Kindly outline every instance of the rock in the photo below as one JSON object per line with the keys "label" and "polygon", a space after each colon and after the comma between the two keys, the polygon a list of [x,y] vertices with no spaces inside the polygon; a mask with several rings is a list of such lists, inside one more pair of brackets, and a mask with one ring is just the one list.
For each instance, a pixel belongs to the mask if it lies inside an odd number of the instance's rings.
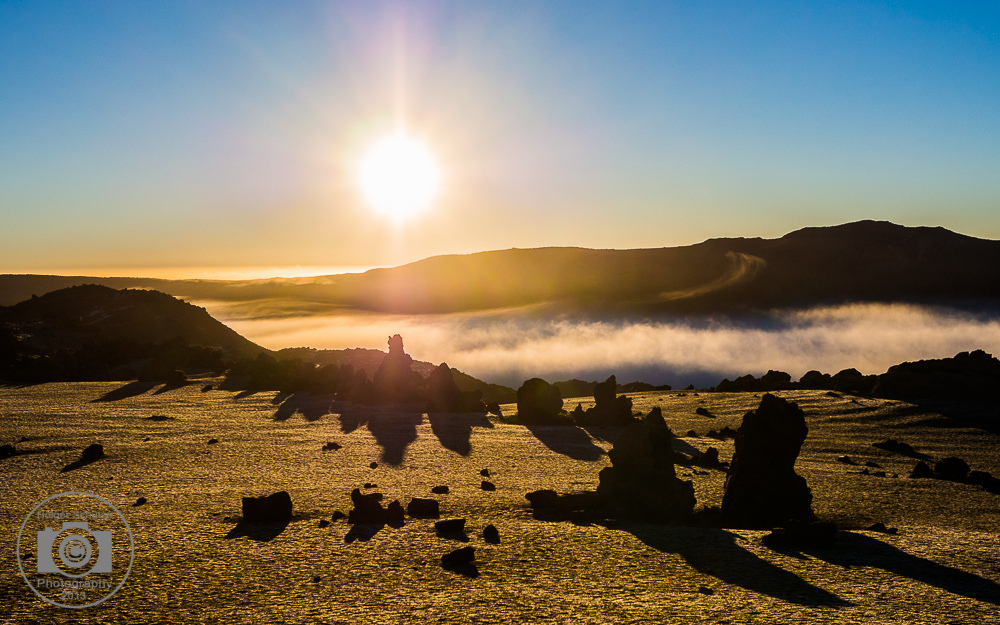
{"label": "rock", "polygon": [[873,461],[866,461],[864,466],[871,468],[882,468],[879,464]]}
{"label": "rock", "polygon": [[463,518],[449,518],[440,520],[435,523],[435,531],[439,534],[451,535],[460,534],[464,534],[464,529],[466,520]]}
{"label": "rock", "polygon": [[970,468],[968,464],[962,459],[955,457],[947,457],[936,463],[933,471],[936,477],[946,480],[960,482],[965,480],[969,474]]}
{"label": "rock", "polygon": [[492,414],[498,417],[502,417],[503,416],[501,408],[499,402],[492,402],[486,405],[486,409],[487,413]]}
{"label": "rock", "polygon": [[404,520],[405,512],[402,506],[398,500],[394,500],[385,508],[385,512],[383,518],[385,523],[390,526],[396,528],[404,526]]}
{"label": "rock", "polygon": [[873,394],[879,397],[905,400],[919,398],[995,399],[1000,377],[1000,360],[981,350],[962,352],[951,358],[900,363],[889,368],[887,372],[879,376]]}
{"label": "rock", "polygon": [[144,497],[139,497],[135,502],[132,507],[138,507],[143,505],[147,503],[148,500]]}
{"label": "rock", "polygon": [[912,446],[907,443],[898,441],[894,439],[890,439],[877,443],[873,443],[872,446],[878,448],[898,454],[920,459],[925,460],[930,458],[924,454],[919,453],[914,450]]}
{"label": "rock", "polygon": [[0,447],[0,459],[4,459],[9,458],[15,455],[16,451],[14,446],[10,444],[5,444]]}
{"label": "rock", "polygon": [[857,462],[852,459],[848,456],[844,455],[837,458],[837,461],[843,464],[855,466],[857,465]]}
{"label": "rock", "polygon": [[480,475],[483,477],[490,477],[490,473],[489,469],[485,468],[480,470]]}
{"label": "rock", "polygon": [[441,513],[438,500],[427,498],[412,498],[407,506],[407,514],[412,517],[417,518],[439,518]]}
{"label": "rock", "polygon": [[431,492],[435,494],[448,494],[450,490],[448,485],[439,485],[431,488]]}
{"label": "rock", "polygon": [[586,426],[623,426],[633,421],[634,417],[632,413],[632,400],[625,395],[617,396],[617,386],[616,376],[612,375],[604,382],[594,385],[593,395],[595,400],[595,406],[585,411],[581,407],[574,411],[573,418],[576,424]]}
{"label": "rock", "polygon": [[710,418],[715,418],[715,416],[707,409],[703,407],[698,407],[695,412],[699,415]]}
{"label": "rock", "polygon": [[555,508],[559,498],[558,494],[555,490],[547,489],[527,493],[525,497],[529,502],[532,508],[537,509]]}
{"label": "rock", "polygon": [[354,506],[348,515],[348,524],[375,524],[380,525],[386,523],[385,512],[381,504],[381,494],[377,493],[365,494],[361,493],[360,489],[355,488],[351,494],[351,499]]}
{"label": "rock", "polygon": [[689,438],[698,438],[698,433],[694,430],[689,430],[686,435]]}
{"label": "rock", "polygon": [[377,485],[373,483],[368,482],[363,485],[363,488],[368,489],[377,488]]}
{"label": "rock", "polygon": [[318,523],[318,527],[323,528],[324,528],[330,525],[330,521],[325,519],[321,519]]}
{"label": "rock", "polygon": [[271,495],[257,498],[251,497],[242,498],[243,521],[247,523],[290,523],[292,512],[292,502],[289,494],[285,491],[280,491]]}
{"label": "rock", "polygon": [[95,461],[104,457],[103,445],[94,443],[90,445],[81,452],[79,462],[83,463],[87,463]]}
{"label": "rock", "polygon": [[343,447],[339,443],[332,441],[324,444],[321,451],[335,451],[340,449]]}
{"label": "rock", "polygon": [[500,538],[499,533],[497,529],[494,525],[490,524],[483,529],[482,536],[485,542],[492,544],[500,544]]}
{"label": "rock", "polygon": [[926,462],[920,460],[914,467],[909,476],[912,479],[933,478],[934,474],[932,470]]}
{"label": "rock", "polygon": [[201,392],[204,393],[208,392],[212,390],[213,390],[213,385],[209,384],[207,384],[202,387]]}
{"label": "rock", "polygon": [[219,440],[215,438],[212,438],[207,441],[207,443],[208,445],[217,444],[219,443]]}
{"label": "rock", "polygon": [[880,522],[876,522],[867,528],[866,527],[867,531],[871,531],[889,534],[898,534],[898,528],[891,528],[887,527],[884,523]]}
{"label": "rock", "polygon": [[313,582],[311,583],[318,583],[321,581],[321,577],[319,576],[313,576],[311,581]]}
{"label": "rock", "polygon": [[704,585],[700,585],[698,589],[698,592],[702,594],[709,595],[713,595],[715,592],[712,588]]}
{"label": "rock", "polygon": [[721,464],[719,456],[719,449],[712,447],[708,447],[705,452],[695,458],[693,463],[699,466],[707,468],[712,468],[719,467]]}
{"label": "rock", "polygon": [[784,525],[790,522],[811,522],[816,519],[811,509],[812,495],[805,479],[795,473],[794,464],[808,432],[803,412],[796,404],[770,394],[764,394],[756,411],[747,412],[737,433],[734,453],[727,475],[721,509],[722,521],[725,526],[763,529]]}
{"label": "rock", "polygon": [[344,518],[348,517],[342,511],[336,510],[332,515],[332,521],[334,522],[343,518]]}
{"label": "rock", "polygon": [[870,472],[868,468],[863,468],[860,472],[861,475],[870,475]]}
{"label": "rock", "polygon": [[633,519],[656,523],[683,523],[691,516],[695,503],[693,483],[677,478],[674,466],[675,454],[671,445],[673,434],[664,422],[660,413],[655,408],[646,419],[631,423],[622,430],[608,454],[613,465],[600,470],[597,495],[605,504],[614,518]]}
{"label": "rock", "polygon": [[461,548],[445,554],[441,558],[443,567],[457,567],[466,566],[475,561],[475,548],[470,546]]}
{"label": "rock", "polygon": [[412,358],[404,352],[402,337],[398,333],[388,338],[389,352],[384,358],[374,375],[373,384],[374,395],[371,399],[376,403],[394,404],[399,403],[412,403],[418,399],[418,388],[423,382],[420,375],[412,371]]}
{"label": "rock", "polygon": [[378,463],[374,461],[370,463],[369,466],[371,469],[375,469],[378,467]]}
{"label": "rock", "polygon": [[558,388],[539,378],[533,378],[524,382],[517,392],[517,399],[518,421],[522,423],[543,423],[550,422],[556,419],[562,409],[562,397]]}
{"label": "rock", "polygon": [[481,483],[481,489],[485,491],[495,491],[496,487],[493,483],[489,481],[483,480]]}

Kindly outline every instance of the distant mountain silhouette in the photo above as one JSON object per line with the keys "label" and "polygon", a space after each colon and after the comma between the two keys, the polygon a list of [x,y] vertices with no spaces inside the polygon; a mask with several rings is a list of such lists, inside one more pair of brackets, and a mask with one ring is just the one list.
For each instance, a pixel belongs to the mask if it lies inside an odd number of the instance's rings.
{"label": "distant mountain silhouette", "polygon": [[394,268],[309,279],[280,279],[240,281],[172,281],[132,278],[95,279],[48,276],[0,276],[0,303],[75,281],[90,281],[123,286],[148,286],[188,299],[255,303],[256,310],[279,316],[358,310],[415,314],[442,313],[526,307],[563,311],[602,313],[733,313],[860,301],[885,302],[946,303],[978,301],[996,305],[1000,300],[1000,241],[977,239],[940,228],[905,227],[886,222],[865,221],[837,226],[797,230],[778,239],[724,238],[684,247],[625,250],[570,248],[516,249],[434,257]]}

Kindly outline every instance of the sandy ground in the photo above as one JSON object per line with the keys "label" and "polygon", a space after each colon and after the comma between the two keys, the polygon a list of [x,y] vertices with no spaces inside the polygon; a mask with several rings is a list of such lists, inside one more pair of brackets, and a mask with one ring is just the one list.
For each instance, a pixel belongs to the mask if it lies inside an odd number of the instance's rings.
{"label": "sandy ground", "polygon": [[[916,460],[870,447],[871,443],[894,437],[935,458],[958,454],[974,468],[1000,475],[1000,415],[963,406],[922,406],[806,392],[782,393],[805,409],[810,432],[796,466],[812,488],[816,514],[843,527],[834,546],[797,553],[775,552],[760,542],[764,532],[625,524],[609,527],[534,520],[523,494],[543,487],[567,492],[595,487],[615,430],[516,426],[474,415],[431,415],[357,408],[320,397],[201,390],[200,384],[173,390],[130,388],[97,402],[122,384],[74,383],[0,389],[0,443],[15,443],[20,455],[0,461],[0,477],[5,485],[0,521],[0,621],[15,623],[85,622],[486,623],[564,622],[569,623],[981,623],[1000,622],[1000,497],[968,484],[906,478]],[[111,500],[127,518],[136,544],[134,567],[121,591],[99,605],[81,610],[58,608],[41,601],[21,578],[15,555],[16,535],[30,509],[51,494],[73,490],[90,492]],[[438,495],[444,515],[467,518],[468,542],[436,536],[432,520],[407,519],[405,526],[346,543],[350,527],[342,520],[319,527],[335,510],[350,511],[350,490],[372,482],[388,501],[430,496],[434,485],[449,485],[450,494]],[[738,427],[742,414],[760,401],[751,394],[632,394],[638,411],[660,405],[682,451],[717,446],[724,461],[732,456],[732,442],[703,438],[709,428]],[[247,534],[238,523],[242,496],[268,494],[280,490],[291,493],[295,517],[280,533]],[[719,505],[725,472],[679,470],[694,482],[699,504]],[[439,556],[461,546],[475,546],[477,576],[442,569]],[[71,471],[59,472],[93,441],[105,445],[106,458]],[[841,455],[880,464],[888,477],[874,477],[835,460]],[[498,527],[501,544],[487,544],[479,534],[488,523]],[[862,530],[877,520],[900,529],[896,536]],[[489,468],[496,491],[481,490],[482,468]],[[327,440],[343,445],[339,451],[320,451]],[[709,408],[712,419],[695,414],[698,406]],[[138,496],[149,502],[134,508]]]}

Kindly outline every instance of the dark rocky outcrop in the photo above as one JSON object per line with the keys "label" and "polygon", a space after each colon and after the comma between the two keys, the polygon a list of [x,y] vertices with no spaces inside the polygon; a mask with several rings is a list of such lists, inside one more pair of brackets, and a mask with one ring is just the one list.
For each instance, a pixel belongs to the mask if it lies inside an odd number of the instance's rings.
{"label": "dark rocky outcrop", "polygon": [[459,567],[469,565],[475,560],[475,548],[470,546],[457,549],[442,556],[441,560],[444,567]]}
{"label": "dark rocky outcrop", "polygon": [[414,498],[407,504],[407,514],[412,517],[417,518],[440,518],[440,508],[438,500],[427,498]]}
{"label": "dark rocky outcrop", "polygon": [[486,406],[482,399],[482,391],[477,389],[463,392],[459,388],[455,381],[451,370],[445,362],[431,372],[426,381],[427,391],[427,411],[439,413],[461,413],[476,412],[480,413],[486,411]]}
{"label": "dark rocky outcrop", "polygon": [[399,501],[394,501],[385,508],[381,505],[382,495],[378,493],[363,494],[359,489],[354,489],[351,494],[351,499],[354,507],[348,514],[348,524],[385,525],[400,527],[404,524],[404,511]]}
{"label": "dark rocky outcrop", "polygon": [[104,457],[104,450],[102,445],[96,443],[90,445],[81,452],[80,461],[83,462],[92,462]]}
{"label": "dark rocky outcrop", "polygon": [[493,544],[500,544],[500,538],[499,533],[497,529],[494,525],[490,524],[483,529],[482,536],[483,540],[488,543]]}
{"label": "dark rocky outcrop", "polygon": [[970,467],[963,459],[955,457],[947,457],[935,463],[933,471],[936,477],[946,480],[960,482],[965,481],[968,476],[970,471]]}
{"label": "dark rocky outcrop", "polygon": [[595,400],[595,405],[585,411],[579,405],[572,415],[575,424],[583,426],[625,426],[633,420],[632,409],[632,400],[625,395],[617,396],[617,386],[616,376],[612,375],[604,382],[594,385],[593,395]]}
{"label": "dark rocky outcrop", "polygon": [[558,388],[539,378],[531,378],[523,383],[517,391],[518,422],[527,424],[542,423],[549,423],[556,421],[562,409],[563,402],[561,394]]}
{"label": "dark rocky outcrop", "polygon": [[412,370],[413,359],[404,351],[402,338],[398,333],[388,338],[389,351],[374,374],[371,402],[375,403],[390,404],[405,404],[419,401],[420,395],[419,390],[423,382],[422,378]]}
{"label": "dark rocky outcrop", "polygon": [[873,443],[872,446],[893,453],[923,460],[929,460],[930,457],[922,453],[916,452],[910,444],[893,439],[889,439],[877,443]]}
{"label": "dark rocky outcrop", "polygon": [[678,479],[674,467],[676,457],[671,445],[673,435],[657,409],[648,416],[625,427],[608,453],[613,466],[601,469],[597,496],[613,518],[634,519],[656,523],[675,524],[684,523],[691,515],[695,502],[692,482]]}
{"label": "dark rocky outcrop", "polygon": [[754,528],[771,528],[785,525],[790,522],[810,522],[816,520],[811,508],[812,494],[804,479],[795,473],[794,465],[802,444],[808,432],[803,412],[796,404],[770,394],[765,394],[756,411],[747,412],[737,433],[734,453],[727,475],[721,509],[722,521],[726,526]]}
{"label": "dark rocky outcrop", "polygon": [[909,476],[912,479],[926,479],[935,477],[934,473],[930,466],[925,461],[921,461],[916,463]]}
{"label": "dark rocky outcrop", "polygon": [[260,497],[242,497],[242,514],[244,523],[282,523],[286,524],[291,521],[292,511],[292,501],[289,494],[285,491],[280,491],[271,495]]}
{"label": "dark rocky outcrop", "polygon": [[439,485],[431,488],[431,492],[435,494],[449,494],[450,490],[449,486],[445,485]]}
{"label": "dark rocky outcrop", "polygon": [[440,520],[435,523],[435,530],[438,535],[449,536],[459,536],[464,537],[465,524],[466,520],[463,518],[449,518]]}
{"label": "dark rocky outcrop", "polygon": [[4,459],[9,458],[16,455],[16,450],[14,446],[10,444],[5,444],[0,447],[0,459]]}
{"label": "dark rocky outcrop", "polygon": [[495,491],[497,486],[491,482],[484,479],[481,483],[481,490],[486,491]]}
{"label": "dark rocky outcrop", "polygon": [[906,362],[890,367],[887,372],[879,376],[873,394],[879,397],[898,399],[938,398],[993,399],[998,397],[1000,386],[1000,360],[981,350],[962,352],[951,358]]}

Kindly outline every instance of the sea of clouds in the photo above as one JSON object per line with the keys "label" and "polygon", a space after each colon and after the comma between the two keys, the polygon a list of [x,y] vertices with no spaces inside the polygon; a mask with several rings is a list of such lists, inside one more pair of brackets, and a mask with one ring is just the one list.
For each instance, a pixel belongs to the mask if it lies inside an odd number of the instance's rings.
{"label": "sea of clouds", "polygon": [[[1000,316],[913,305],[857,304],[773,313],[739,320],[715,317],[614,320],[582,319],[537,315],[522,311],[422,316],[400,316],[351,313],[330,315],[324,314],[264,319],[238,314],[232,309],[218,309],[219,319],[254,342],[271,349],[306,346],[322,349],[364,347],[385,350],[388,335],[401,333],[408,353],[418,360],[448,364],[478,378],[515,387],[528,378],[602,380],[613,373],[621,383],[636,380],[682,387],[692,383],[701,388],[748,373],[758,376],[773,368],[790,373],[795,380],[811,369],[832,373],[852,367],[866,374],[884,372],[889,366],[905,361],[952,356],[959,352],[981,349],[1000,356]],[[212,313],[212,303],[204,303]]]}

